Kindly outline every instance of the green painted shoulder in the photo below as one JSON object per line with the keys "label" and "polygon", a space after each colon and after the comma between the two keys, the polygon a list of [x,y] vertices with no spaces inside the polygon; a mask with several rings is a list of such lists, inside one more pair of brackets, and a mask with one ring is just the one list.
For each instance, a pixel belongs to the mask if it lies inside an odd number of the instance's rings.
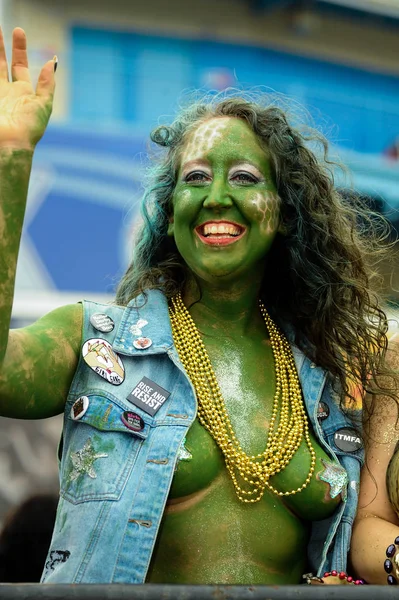
{"label": "green painted shoulder", "polygon": [[6,354],[0,376],[0,414],[9,417],[30,419],[45,418],[62,412],[77,365],[82,334],[83,312],[81,304],[62,306],[49,313],[28,327],[10,331]]}

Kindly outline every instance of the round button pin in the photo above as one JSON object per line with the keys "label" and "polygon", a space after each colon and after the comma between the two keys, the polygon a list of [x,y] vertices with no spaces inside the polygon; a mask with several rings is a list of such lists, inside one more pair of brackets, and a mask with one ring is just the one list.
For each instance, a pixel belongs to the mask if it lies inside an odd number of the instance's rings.
{"label": "round button pin", "polygon": [[362,448],[363,444],[361,439],[355,429],[349,428],[341,428],[335,432],[334,437],[334,442],[336,447],[341,450],[349,453],[354,452]]}
{"label": "round button pin", "polygon": [[142,431],[144,428],[144,422],[142,418],[137,414],[133,412],[129,411],[124,411],[121,416],[122,421],[127,428],[133,431]]}
{"label": "round button pin", "polygon": [[105,314],[101,313],[94,313],[90,318],[90,322],[93,327],[100,332],[107,333],[111,332],[114,328],[115,324],[111,317]]}
{"label": "round button pin", "polygon": [[80,396],[74,403],[71,408],[71,412],[70,414],[72,419],[75,420],[80,420],[84,415],[86,413],[89,406],[89,400],[87,396]]}
{"label": "round button pin", "polygon": [[152,344],[152,340],[149,338],[145,337],[141,337],[136,339],[133,341],[133,346],[137,349],[145,349],[149,348]]}
{"label": "round button pin", "polygon": [[320,401],[318,405],[317,415],[317,419],[320,421],[327,419],[330,413],[330,411],[329,407],[325,402],[321,401]]}

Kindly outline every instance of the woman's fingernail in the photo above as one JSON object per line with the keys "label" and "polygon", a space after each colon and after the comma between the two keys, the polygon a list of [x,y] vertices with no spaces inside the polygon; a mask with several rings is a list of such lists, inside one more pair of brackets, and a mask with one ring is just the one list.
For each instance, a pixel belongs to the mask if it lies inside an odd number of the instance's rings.
{"label": "woman's fingernail", "polygon": [[58,58],[55,54],[53,58],[54,66],[54,72],[56,72],[58,64]]}

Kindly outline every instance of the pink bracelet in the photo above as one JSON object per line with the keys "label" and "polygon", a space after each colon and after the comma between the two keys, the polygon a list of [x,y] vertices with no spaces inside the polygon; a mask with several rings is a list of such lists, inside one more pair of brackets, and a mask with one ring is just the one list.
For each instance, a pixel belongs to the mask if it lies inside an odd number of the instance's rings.
{"label": "pink bracelet", "polygon": [[333,570],[329,572],[324,573],[323,578],[327,578],[331,576],[338,576],[339,579],[344,580],[355,585],[362,585],[366,584],[366,581],[362,579],[355,579],[344,572],[342,571],[338,573],[337,571]]}

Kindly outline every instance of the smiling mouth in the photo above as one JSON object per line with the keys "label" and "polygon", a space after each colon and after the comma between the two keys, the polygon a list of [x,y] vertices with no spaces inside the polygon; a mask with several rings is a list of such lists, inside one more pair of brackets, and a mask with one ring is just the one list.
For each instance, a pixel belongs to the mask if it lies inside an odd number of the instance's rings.
{"label": "smiling mouth", "polygon": [[239,240],[246,232],[246,228],[239,224],[226,221],[209,221],[195,228],[195,231],[202,242],[208,245],[225,245],[233,243]]}

